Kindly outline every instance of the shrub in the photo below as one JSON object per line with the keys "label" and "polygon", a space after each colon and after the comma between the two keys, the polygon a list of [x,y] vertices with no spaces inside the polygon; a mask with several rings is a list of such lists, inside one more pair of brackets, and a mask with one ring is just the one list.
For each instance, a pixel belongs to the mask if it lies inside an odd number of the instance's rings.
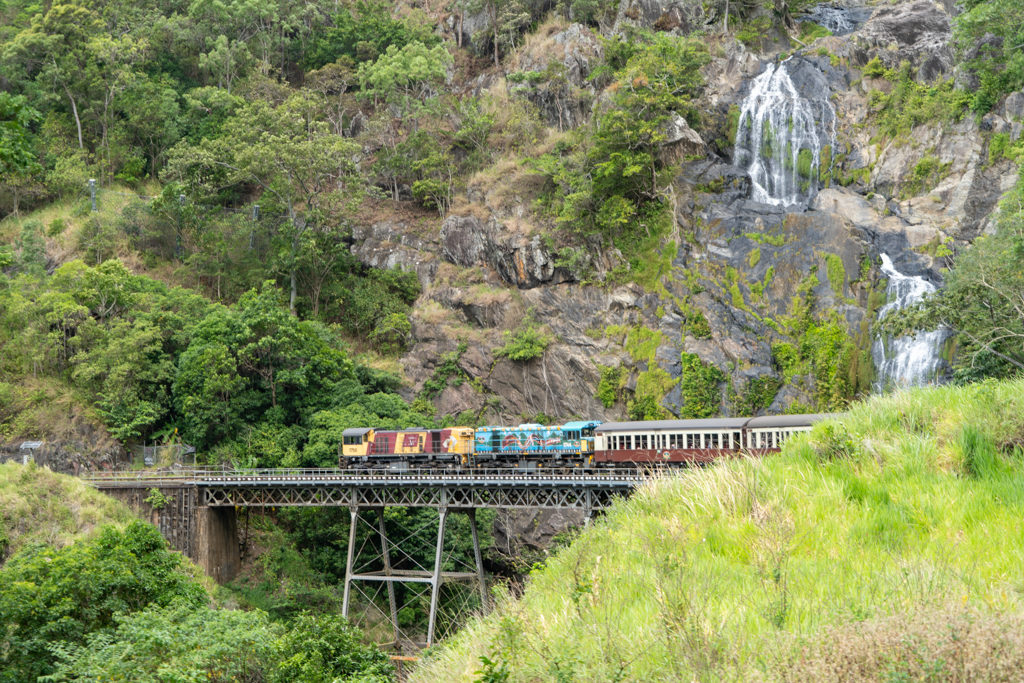
{"label": "shrub", "polygon": [[540,330],[532,321],[528,321],[514,332],[505,331],[503,335],[505,344],[495,352],[495,357],[503,357],[516,362],[526,362],[540,357],[553,340],[551,336]]}
{"label": "shrub", "polygon": [[724,373],[713,365],[704,362],[695,354],[683,352],[681,356],[682,370],[679,381],[683,399],[680,409],[680,418],[702,418],[717,414],[721,401],[720,384],[726,379]]}
{"label": "shrub", "polygon": [[595,396],[606,408],[611,408],[616,402],[619,396],[619,392],[624,374],[621,367],[603,366],[599,366],[600,376]]}
{"label": "shrub", "polygon": [[0,682],[31,680],[51,672],[54,660],[52,649],[84,642],[87,634],[112,628],[115,614],[143,609],[151,604],[166,605],[179,600],[193,608],[207,601],[205,589],[187,573],[182,556],[167,549],[166,542],[152,525],[133,520],[124,530],[111,526],[103,528],[95,539],[79,541],[59,550],[38,546],[27,547],[10,558],[0,570],[0,672]]}

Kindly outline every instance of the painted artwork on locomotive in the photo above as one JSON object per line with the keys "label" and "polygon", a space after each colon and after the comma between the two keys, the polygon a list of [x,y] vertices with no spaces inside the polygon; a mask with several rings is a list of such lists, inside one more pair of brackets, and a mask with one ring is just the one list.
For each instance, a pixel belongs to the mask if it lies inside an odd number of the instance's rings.
{"label": "painted artwork on locomotive", "polygon": [[474,451],[475,455],[496,454],[551,454],[555,455],[574,454],[592,451],[594,428],[601,423],[594,421],[587,422],[573,422],[563,425],[547,426],[535,423],[521,424],[515,427],[487,426],[477,428],[475,432]]}

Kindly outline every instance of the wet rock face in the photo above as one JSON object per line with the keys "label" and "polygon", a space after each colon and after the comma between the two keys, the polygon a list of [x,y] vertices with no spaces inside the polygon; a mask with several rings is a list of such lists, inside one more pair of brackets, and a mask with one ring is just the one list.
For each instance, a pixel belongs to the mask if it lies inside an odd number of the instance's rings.
{"label": "wet rock face", "polygon": [[879,7],[864,25],[856,34],[857,40],[863,47],[876,49],[878,58],[888,67],[893,68],[908,60],[916,69],[921,80],[931,80],[950,73],[954,62],[953,49],[951,45],[951,25],[949,15],[941,8],[928,0],[915,0],[907,3]]}

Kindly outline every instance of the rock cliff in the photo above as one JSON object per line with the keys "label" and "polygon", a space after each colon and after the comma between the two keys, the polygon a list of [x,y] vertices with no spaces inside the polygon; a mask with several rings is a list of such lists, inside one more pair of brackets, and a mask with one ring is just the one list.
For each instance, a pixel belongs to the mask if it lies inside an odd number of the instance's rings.
{"label": "rock cliff", "polygon": [[[655,255],[667,264],[655,286],[624,285],[622,256],[595,241],[556,245],[550,225],[533,210],[531,189],[491,193],[472,185],[460,205],[431,231],[417,234],[398,222],[379,223],[355,230],[353,252],[368,265],[414,269],[425,288],[412,316],[412,345],[401,363],[415,394],[434,375],[444,355],[455,353],[460,370],[477,381],[453,383],[431,398],[439,415],[467,411],[510,422],[540,414],[553,419],[623,417],[638,385],[657,377],[659,403],[671,414],[688,414],[685,360],[690,353],[722,373],[713,384],[717,413],[785,410],[796,404],[815,407],[815,378],[787,372],[779,355],[779,343],[801,344],[788,322],[803,300],[812,301],[817,318],[839,320],[858,357],[848,379],[856,392],[869,390],[871,329],[883,289],[878,256],[887,252],[901,272],[941,282],[942,254],[968,244],[986,229],[999,199],[1017,178],[1012,164],[988,154],[993,134],[1021,137],[1024,95],[1016,94],[984,119],[921,123],[907,136],[882,136],[876,123],[873,93],[892,87],[886,80],[864,73],[869,61],[894,70],[907,63],[917,83],[955,77],[948,10],[925,0],[914,0],[870,9],[856,8],[849,33],[822,37],[796,50],[787,66],[796,90],[810,94],[836,113],[822,155],[819,191],[803,206],[778,206],[752,201],[749,174],[732,163],[738,113],[755,77],[781,58],[778,50],[760,54],[733,40],[715,45],[700,106],[705,125],[697,132],[680,119],[664,147],[677,171],[670,190],[676,224]],[[513,86],[537,106],[550,125],[563,129],[582,125],[604,96],[589,77],[602,47],[591,29],[573,25],[526,44],[516,58],[519,74],[559,72],[563,88],[523,75]],[[694,3],[650,3],[622,0],[616,23],[684,33],[708,21]],[[501,357],[496,350],[526,319],[543,328],[553,341],[539,358],[519,363]],[[610,402],[597,399],[597,388],[609,369],[622,368]],[[753,403],[737,399],[756,382],[775,391]],[[636,349],[637,329],[653,348]]]}

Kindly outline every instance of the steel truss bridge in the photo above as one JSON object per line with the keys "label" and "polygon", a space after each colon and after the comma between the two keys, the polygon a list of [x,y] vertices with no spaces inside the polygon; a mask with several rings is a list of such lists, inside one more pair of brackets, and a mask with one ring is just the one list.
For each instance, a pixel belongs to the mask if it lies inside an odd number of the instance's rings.
{"label": "steel truss bridge", "polygon": [[[155,472],[112,472],[86,477],[93,486],[116,495],[134,491],[136,504],[151,489],[190,492],[182,498],[202,509],[214,508],[232,512],[237,508],[318,507],[348,507],[350,520],[342,614],[348,617],[354,597],[376,610],[389,627],[390,644],[396,647],[432,645],[436,636],[439,594],[444,583],[468,584],[482,607],[488,603],[476,518],[477,509],[573,509],[582,511],[585,521],[656,473],[649,469],[622,469],[583,471],[576,469],[449,469],[419,472],[364,471],[333,469],[276,469],[230,470],[194,468]],[[406,550],[412,539],[391,539],[386,531],[384,511],[386,507],[432,508],[438,510],[438,525],[432,566],[422,566]],[[404,585],[405,605],[416,602],[430,590],[426,640],[406,634],[400,624],[397,584]],[[473,543],[472,565],[445,546],[446,525],[452,512],[467,515]],[[387,591],[387,612],[380,608],[382,587]],[[463,571],[441,569],[452,564]],[[189,512],[182,516],[190,520],[196,516]]]}

